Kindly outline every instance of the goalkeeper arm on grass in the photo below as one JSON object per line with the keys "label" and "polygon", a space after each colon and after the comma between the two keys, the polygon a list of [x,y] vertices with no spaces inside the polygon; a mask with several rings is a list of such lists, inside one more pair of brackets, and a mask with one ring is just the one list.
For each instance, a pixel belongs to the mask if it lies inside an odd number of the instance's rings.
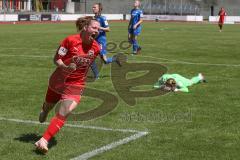
{"label": "goalkeeper arm on grass", "polygon": [[178,74],[165,74],[161,77],[159,78],[158,83],[157,81],[154,85],[154,88],[158,88],[166,91],[170,91],[179,92],[177,91],[185,92],[189,92],[189,91],[188,87],[201,82],[206,82],[203,75],[200,72],[197,76],[193,77],[190,79],[188,79]]}

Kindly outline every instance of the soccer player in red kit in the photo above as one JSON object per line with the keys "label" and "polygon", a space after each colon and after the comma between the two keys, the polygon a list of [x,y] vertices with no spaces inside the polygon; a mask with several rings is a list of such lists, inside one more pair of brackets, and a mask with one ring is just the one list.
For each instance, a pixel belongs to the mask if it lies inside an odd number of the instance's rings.
{"label": "soccer player in red kit", "polygon": [[219,16],[219,20],[218,25],[220,29],[219,32],[222,32],[222,30],[224,22],[225,16],[227,15],[226,12],[223,7],[222,7],[219,12],[218,14]]}
{"label": "soccer player in red kit", "polygon": [[76,21],[76,27],[79,32],[78,34],[69,36],[63,40],[58,49],[54,58],[54,61],[57,67],[51,76],[49,80],[49,84],[44,104],[43,103],[42,109],[39,116],[39,120],[42,124],[46,119],[49,111],[54,107],[56,103],[59,103],[59,109],[56,113],[56,115],[52,118],[48,127],[44,133],[41,139],[35,143],[36,149],[45,154],[48,150],[48,143],[51,138],[62,128],[68,116],[71,112],[77,106],[80,101],[81,97],[85,84],[88,69],[92,63],[99,54],[100,50],[99,44],[95,40],[98,34],[100,25],[99,22],[92,17],[84,17],[80,18]]}

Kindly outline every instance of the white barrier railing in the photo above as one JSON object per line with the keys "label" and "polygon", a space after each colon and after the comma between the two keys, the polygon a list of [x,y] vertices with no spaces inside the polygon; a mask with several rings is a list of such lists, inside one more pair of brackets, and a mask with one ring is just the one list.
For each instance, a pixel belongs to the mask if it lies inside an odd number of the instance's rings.
{"label": "white barrier railing", "polygon": [[0,21],[6,22],[17,21],[18,21],[18,14],[0,14]]}
{"label": "white barrier railing", "polygon": [[[240,20],[240,16],[226,16],[225,21],[225,23],[234,23],[238,22],[239,24]],[[219,20],[219,16],[209,16],[209,22],[218,22]]]}
{"label": "white barrier railing", "polygon": [[[200,22],[203,21],[203,16],[183,16],[165,15],[144,15],[143,20],[151,20],[170,21],[196,21]],[[85,16],[93,16],[93,14],[59,14],[53,13],[55,14],[49,14],[49,17],[50,15],[52,21],[75,21],[77,18]],[[106,16],[107,20],[124,20],[124,19],[128,20],[130,19],[130,15],[128,13],[127,15],[121,14],[104,14],[102,15]],[[1,14],[0,17],[0,21],[18,21],[19,17],[19,15],[17,14]],[[31,17],[31,15],[35,15],[33,14],[28,15]],[[41,16],[41,14],[37,14],[40,16]],[[29,19],[32,20],[34,19]],[[44,15],[43,13],[42,15]]]}
{"label": "white barrier railing", "polygon": [[190,15],[183,16],[167,15],[144,15],[143,18],[143,20],[153,20],[168,21],[199,21],[199,22],[203,21],[203,16],[188,16]]}

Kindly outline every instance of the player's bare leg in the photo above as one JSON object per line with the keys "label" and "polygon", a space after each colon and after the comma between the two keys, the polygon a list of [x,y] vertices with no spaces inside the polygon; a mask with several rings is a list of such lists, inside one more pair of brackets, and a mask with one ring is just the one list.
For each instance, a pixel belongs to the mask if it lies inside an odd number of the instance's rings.
{"label": "player's bare leg", "polygon": [[64,100],[60,102],[60,106],[58,111],[58,115],[59,113],[60,115],[65,117],[66,119],[70,113],[77,107],[78,103],[76,101],[72,100],[65,99],[67,100]]}
{"label": "player's bare leg", "polygon": [[[142,53],[141,52],[141,48],[138,44],[137,53],[138,54]],[[137,42],[137,36],[134,35],[134,38]]]}
{"label": "player's bare leg", "polygon": [[39,115],[39,122],[42,123],[46,121],[49,111],[51,111],[54,106],[56,105],[52,103],[51,103],[44,102],[42,108],[42,109]]}
{"label": "player's bare leg", "polygon": [[51,138],[62,128],[68,115],[76,108],[78,103],[72,100],[64,100],[59,103],[60,106],[58,111],[57,112],[55,117],[53,117],[49,125],[42,138],[35,143],[36,149],[41,152],[41,153],[46,154],[48,150],[48,143]]}
{"label": "player's bare leg", "polygon": [[132,34],[128,34],[128,41],[131,45],[132,43]]}
{"label": "player's bare leg", "polygon": [[[132,42],[136,39],[134,39],[134,35],[132,34],[128,34],[128,36],[129,42],[132,46],[134,42]],[[132,55],[137,54],[133,52]]]}
{"label": "player's bare leg", "polygon": [[133,34],[132,33],[131,40],[132,38],[132,43],[135,49],[133,49],[133,54],[140,54],[141,48],[138,44],[137,41],[137,36]]}
{"label": "player's bare leg", "polygon": [[219,32],[222,32],[223,24],[220,23],[219,26],[220,29]]}

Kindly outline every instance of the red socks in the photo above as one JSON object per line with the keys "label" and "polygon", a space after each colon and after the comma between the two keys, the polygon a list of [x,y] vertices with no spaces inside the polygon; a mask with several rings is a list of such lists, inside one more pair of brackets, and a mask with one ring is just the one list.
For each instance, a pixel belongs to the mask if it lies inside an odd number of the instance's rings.
{"label": "red socks", "polygon": [[66,119],[65,117],[58,114],[56,116],[52,118],[50,123],[48,127],[43,136],[43,138],[47,141],[48,141],[62,128],[64,124]]}

